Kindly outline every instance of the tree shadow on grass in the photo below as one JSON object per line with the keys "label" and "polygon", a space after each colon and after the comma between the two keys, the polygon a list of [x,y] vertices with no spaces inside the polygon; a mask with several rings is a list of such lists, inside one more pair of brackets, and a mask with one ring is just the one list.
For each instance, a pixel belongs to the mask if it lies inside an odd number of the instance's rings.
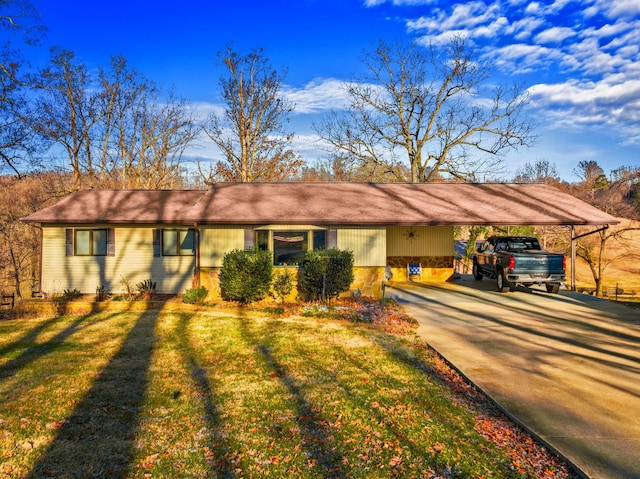
{"label": "tree shadow on grass", "polygon": [[222,421],[220,416],[219,407],[215,400],[214,391],[215,385],[212,385],[207,371],[198,360],[197,353],[189,341],[189,322],[193,317],[184,313],[179,321],[178,339],[185,363],[188,368],[190,377],[194,384],[202,401],[205,414],[205,421],[208,433],[208,447],[212,453],[208,459],[212,470],[210,476],[226,478],[235,476],[234,458],[231,454],[231,446],[222,431]]}
{"label": "tree shadow on grass", "polygon": [[120,349],[97,378],[92,388],[61,427],[57,436],[27,478],[54,477],[99,477],[122,478],[127,477],[130,470],[135,432],[147,386],[149,364],[156,339],[155,328],[158,313],[148,312],[142,314],[125,339]]}
{"label": "tree shadow on grass", "polygon": [[90,314],[81,316],[75,319],[71,324],[51,338],[41,343],[36,343],[37,339],[46,329],[54,324],[58,318],[50,320],[29,332],[15,342],[0,349],[0,355],[5,354],[28,345],[20,354],[0,367],[0,381],[7,379],[14,375],[21,369],[25,367],[48,354],[55,349],[57,345],[64,343],[68,338],[86,328],[101,322],[108,321],[113,315],[107,316],[100,320],[96,321],[95,316]]}
{"label": "tree shadow on grass", "polygon": [[239,318],[239,328],[243,338],[256,352],[273,372],[273,376],[278,379],[290,395],[294,403],[300,429],[301,445],[307,452],[309,457],[317,466],[322,477],[345,478],[349,476],[345,470],[343,461],[344,457],[334,439],[331,429],[327,426],[326,422],[317,411],[317,407],[306,397],[302,388],[288,373],[286,366],[281,363],[273,352],[272,348],[269,344],[268,337],[263,331],[252,331],[244,318]]}

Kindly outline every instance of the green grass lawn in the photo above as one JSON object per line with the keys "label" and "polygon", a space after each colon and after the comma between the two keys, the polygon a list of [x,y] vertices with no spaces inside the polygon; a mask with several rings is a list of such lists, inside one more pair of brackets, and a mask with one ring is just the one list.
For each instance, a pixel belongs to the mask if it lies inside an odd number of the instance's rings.
{"label": "green grass lawn", "polygon": [[44,319],[0,321],[0,477],[314,477],[385,478],[394,477],[451,478],[572,477],[562,463],[492,409],[477,391],[462,381],[410,331],[394,332],[380,326],[306,315],[287,315],[248,310],[213,310],[209,312],[155,312],[105,313]]}

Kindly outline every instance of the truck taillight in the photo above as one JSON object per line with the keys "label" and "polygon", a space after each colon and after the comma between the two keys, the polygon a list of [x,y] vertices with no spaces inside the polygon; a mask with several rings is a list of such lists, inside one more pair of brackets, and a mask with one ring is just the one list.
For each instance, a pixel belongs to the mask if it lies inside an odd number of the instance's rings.
{"label": "truck taillight", "polygon": [[509,260],[508,269],[515,269],[515,258],[514,256],[510,256]]}
{"label": "truck taillight", "polygon": [[566,270],[566,256],[563,256],[562,263],[562,269],[565,270]]}

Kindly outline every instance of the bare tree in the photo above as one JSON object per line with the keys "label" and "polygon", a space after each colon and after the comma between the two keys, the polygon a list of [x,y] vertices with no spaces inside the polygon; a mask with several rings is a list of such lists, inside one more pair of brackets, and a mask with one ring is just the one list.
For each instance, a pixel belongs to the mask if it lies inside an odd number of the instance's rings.
{"label": "bare tree", "polygon": [[[20,177],[22,171],[30,168],[33,157],[41,145],[30,130],[27,110],[28,104],[26,92],[27,88],[23,73],[25,63],[19,50],[13,46],[9,40],[0,46],[0,167],[6,167]],[[19,40],[23,40],[28,44],[36,44],[39,40],[43,30],[38,18],[38,14],[28,0],[0,0],[0,30],[5,38],[13,37]]]}
{"label": "bare tree", "polygon": [[560,177],[555,165],[546,160],[538,160],[533,163],[528,162],[522,167],[517,170],[515,179],[513,180],[519,183],[556,183],[560,182]]}
{"label": "bare tree", "polygon": [[217,53],[220,61],[227,71],[220,79],[221,96],[225,111],[223,115],[211,115],[204,129],[206,133],[223,154],[225,160],[218,162],[214,171],[214,176],[227,181],[249,182],[260,181],[279,181],[293,177],[302,165],[302,161],[298,154],[288,148],[293,135],[284,128],[293,107],[282,95],[280,90],[284,74],[274,69],[266,57],[262,49],[255,49],[244,56],[228,47],[226,51]]}
{"label": "bare tree", "polygon": [[[478,179],[479,175],[500,173],[496,169],[501,160],[500,155],[508,149],[529,145],[534,141],[533,124],[522,117],[530,97],[519,85],[495,87],[489,100],[480,99],[481,89],[492,73],[491,66],[481,62],[463,38],[455,37],[441,55],[434,46],[426,49],[416,44],[398,43],[391,45],[381,40],[374,50],[365,54],[364,63],[369,75],[346,85],[350,104],[347,112],[334,112],[314,128],[333,154],[347,156],[357,162],[379,165],[400,181],[431,182],[446,177],[465,181]],[[401,163],[409,167],[409,175],[400,167]]]}
{"label": "bare tree", "polygon": [[0,164],[19,176],[23,168],[27,167],[25,160],[33,155],[37,151],[38,143],[32,134],[26,120],[28,103],[26,98],[24,85],[19,77],[22,64],[19,58],[19,53],[6,44],[0,52]]}
{"label": "bare tree", "polygon": [[87,68],[84,64],[77,62],[73,51],[52,48],[50,66],[44,69],[34,81],[36,87],[45,93],[36,106],[34,127],[40,135],[63,147],[66,153],[73,176],[75,189],[81,189],[83,185],[83,172],[87,172],[91,186],[93,186],[94,175],[91,132],[98,119],[99,94],[91,89],[91,79]]}
{"label": "bare tree", "polygon": [[584,160],[579,162],[578,166],[572,172],[581,180],[577,185],[578,189],[583,196],[586,195],[589,200],[593,203],[595,199],[598,190],[602,191],[606,190],[609,185],[607,178],[603,170],[595,160]]}
{"label": "bare tree", "polygon": [[[628,261],[637,258],[632,258],[626,234],[631,231],[640,230],[640,228],[625,226],[614,226],[607,229],[601,229],[591,235],[577,241],[576,244],[576,256],[584,261],[589,266],[595,286],[595,296],[603,296],[603,288],[606,268],[614,262],[623,260]],[[618,254],[612,255],[607,253],[607,245],[614,242],[616,243]]]}
{"label": "bare tree", "polygon": [[16,35],[20,35],[24,41],[28,44],[34,45],[38,44],[46,28],[40,23],[40,16],[30,0],[0,0],[0,29]]}
{"label": "bare tree", "polygon": [[109,71],[100,69],[97,77],[91,75],[85,65],[76,61],[73,52],[54,48],[51,66],[40,73],[37,83],[43,94],[38,104],[39,118],[35,125],[40,134],[63,147],[73,174],[75,190],[87,186],[155,189],[173,187],[180,177],[180,162],[185,149],[196,136],[197,130],[195,118],[188,105],[170,92],[166,98],[162,98],[162,92],[150,81],[133,69],[128,68],[126,60],[122,57],[113,57]]}
{"label": "bare tree", "polygon": [[[635,198],[639,177],[637,168],[629,167],[623,167],[613,172],[612,181],[608,180],[602,169],[596,161],[580,161],[574,173],[580,178],[579,182],[570,185],[558,184],[559,187],[588,203],[618,218],[636,220],[640,219],[640,213],[636,207]],[[628,233],[640,229],[634,224],[623,220],[621,225],[613,226],[606,229],[595,229],[591,234],[576,240],[576,255],[587,264],[591,272],[595,286],[595,292],[597,296],[602,296],[606,268],[614,262],[624,259],[628,261],[630,257],[628,250]],[[615,251],[623,251],[619,254],[610,254],[607,247],[615,242]],[[585,228],[581,228],[575,232],[579,235],[590,232]]]}
{"label": "bare tree", "polygon": [[40,237],[40,229],[33,225],[23,223],[20,218],[28,215],[49,204],[55,197],[55,192],[58,188],[61,179],[56,173],[49,172],[38,174],[26,174],[20,177],[10,176],[0,176],[0,240],[2,244],[0,251],[0,291],[14,291],[19,298],[23,297],[30,286],[37,284],[38,276],[38,256]]}

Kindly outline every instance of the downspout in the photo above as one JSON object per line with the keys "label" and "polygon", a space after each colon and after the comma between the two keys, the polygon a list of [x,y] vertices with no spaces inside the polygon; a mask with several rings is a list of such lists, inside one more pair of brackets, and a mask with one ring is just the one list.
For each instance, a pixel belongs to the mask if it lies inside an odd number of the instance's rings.
{"label": "downspout", "polygon": [[[37,291],[41,293],[43,292],[42,288],[43,286],[42,282],[43,264],[43,228],[41,223],[40,225],[40,230],[39,234],[40,238],[39,245],[39,258],[38,263],[39,261],[38,269],[39,267],[38,287]],[[31,296],[33,299],[34,295],[34,290],[32,286]]]}
{"label": "downspout", "polygon": [[199,227],[197,222],[194,223],[195,239],[195,267],[193,283],[193,287],[197,288],[200,287],[200,232]]}

